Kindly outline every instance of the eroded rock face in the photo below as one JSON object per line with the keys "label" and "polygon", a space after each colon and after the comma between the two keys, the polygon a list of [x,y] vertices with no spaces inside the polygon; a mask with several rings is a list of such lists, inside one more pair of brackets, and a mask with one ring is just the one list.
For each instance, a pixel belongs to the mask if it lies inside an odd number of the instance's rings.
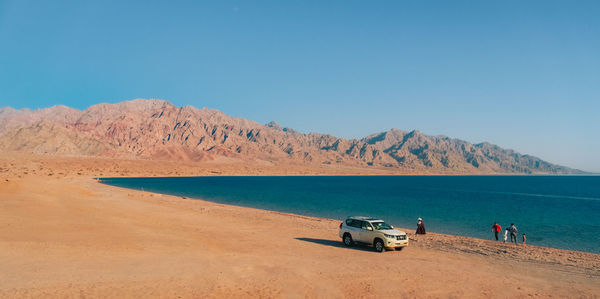
{"label": "eroded rock face", "polygon": [[519,154],[487,143],[475,144],[442,136],[427,136],[418,131],[407,132],[395,129],[371,135],[359,140],[348,140],[329,135],[313,133],[302,134],[273,122],[263,125],[241,118],[231,117],[217,110],[199,109],[191,106],[177,107],[164,100],[145,100],[140,99],[116,104],[99,104],[82,111],[62,106],[38,110],[15,110],[8,107],[0,109],[0,149],[51,154],[145,158],[152,159],[205,161],[217,159],[262,160],[274,163],[331,164],[365,167],[386,167],[408,169],[445,170],[492,173],[572,173],[578,171],[564,167],[554,165],[531,156]]}

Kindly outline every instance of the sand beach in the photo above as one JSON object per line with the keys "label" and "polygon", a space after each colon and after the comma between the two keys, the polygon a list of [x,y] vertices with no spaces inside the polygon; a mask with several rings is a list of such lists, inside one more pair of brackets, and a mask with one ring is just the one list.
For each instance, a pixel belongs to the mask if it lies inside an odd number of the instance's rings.
{"label": "sand beach", "polygon": [[[238,164],[221,161],[200,164],[159,161],[53,156],[5,152],[0,159],[0,298],[42,297],[90,298],[105,297],[181,297],[344,298],[429,298],[446,297],[493,298],[542,298],[555,297],[596,298],[600,296],[600,255],[596,254],[531,246],[505,244],[484,240],[431,233],[411,239],[410,246],[402,251],[375,252],[369,247],[344,248],[337,235],[339,219],[323,219],[213,203],[205,201],[124,189],[101,184],[93,178],[113,176],[153,176],[331,174],[392,174],[383,170],[368,171],[349,168],[310,168],[301,166],[277,167],[266,164]],[[415,228],[404,228],[409,233]]]}

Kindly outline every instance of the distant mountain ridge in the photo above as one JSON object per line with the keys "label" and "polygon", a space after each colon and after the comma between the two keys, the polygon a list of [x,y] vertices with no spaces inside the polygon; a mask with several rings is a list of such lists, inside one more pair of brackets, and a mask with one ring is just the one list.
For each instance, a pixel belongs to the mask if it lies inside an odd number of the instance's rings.
{"label": "distant mountain ridge", "polygon": [[50,154],[200,161],[222,159],[264,161],[283,164],[288,163],[340,165],[344,166],[451,171],[470,173],[582,173],[577,170],[549,163],[533,156],[523,155],[488,143],[472,144],[466,141],[442,136],[427,136],[416,130],[409,132],[394,129],[358,139],[346,139],[324,134],[313,133],[303,134],[273,122],[263,125],[249,120],[229,116],[219,111],[205,108],[199,109],[191,106],[177,107],[165,100],[146,100],[138,99],[114,104],[100,104],[89,107],[83,111],[63,106],[58,106],[37,110],[18,110],[8,107],[0,108],[0,149],[7,150]]}

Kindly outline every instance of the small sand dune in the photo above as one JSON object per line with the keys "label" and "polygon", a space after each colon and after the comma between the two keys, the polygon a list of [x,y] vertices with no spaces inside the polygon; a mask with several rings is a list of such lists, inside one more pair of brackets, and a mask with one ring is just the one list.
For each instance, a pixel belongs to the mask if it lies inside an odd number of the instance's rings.
{"label": "small sand dune", "polygon": [[406,250],[378,254],[369,247],[344,247],[337,236],[338,220],[323,219],[217,204],[204,201],[129,190],[100,184],[92,178],[99,176],[141,176],[246,174],[356,174],[353,169],[327,168],[314,170],[293,166],[284,169],[263,165],[239,165],[223,163],[179,164],[171,162],[80,158],[59,158],[17,154],[0,157],[0,297],[313,297],[330,298],[353,297],[376,298],[429,297],[535,297],[542,298],[553,297],[596,298],[600,296],[600,255],[580,252],[519,245],[437,234],[414,237]]}

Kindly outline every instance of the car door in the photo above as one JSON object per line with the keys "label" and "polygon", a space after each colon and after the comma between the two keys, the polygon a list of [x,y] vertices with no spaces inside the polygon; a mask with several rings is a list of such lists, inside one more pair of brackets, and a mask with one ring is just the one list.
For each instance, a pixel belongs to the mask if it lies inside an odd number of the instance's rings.
{"label": "car door", "polygon": [[361,239],[361,234],[362,228],[361,230],[362,223],[363,221],[355,219],[353,219],[351,224],[349,228],[351,234],[354,241],[357,242],[362,242]]}
{"label": "car door", "polygon": [[371,224],[366,221],[362,221],[359,235],[360,241],[361,242],[371,244],[372,242],[373,228]]}

